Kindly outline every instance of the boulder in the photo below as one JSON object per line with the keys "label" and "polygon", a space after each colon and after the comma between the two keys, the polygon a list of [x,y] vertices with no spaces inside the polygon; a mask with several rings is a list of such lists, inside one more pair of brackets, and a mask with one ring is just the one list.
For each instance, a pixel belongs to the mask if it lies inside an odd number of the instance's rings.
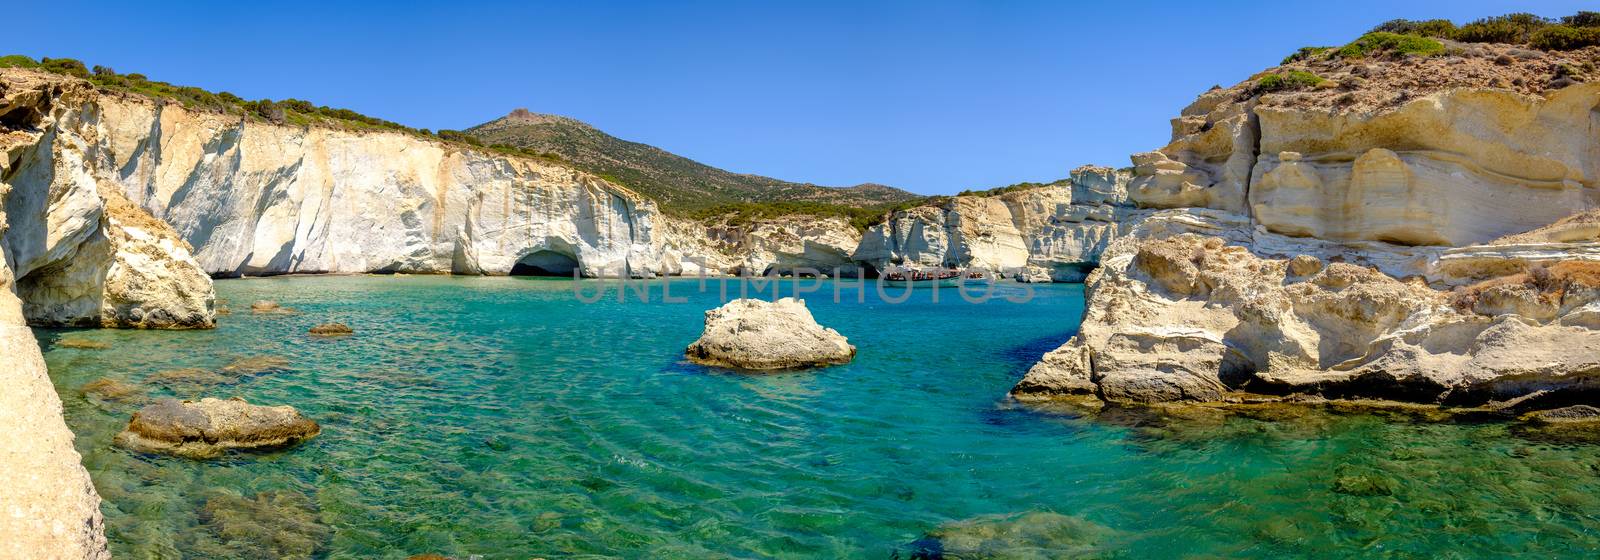
{"label": "boulder", "polygon": [[312,327],[309,331],[310,334],[320,336],[344,336],[353,334],[355,332],[350,327],[342,323],[334,322],[330,322]]}
{"label": "boulder", "polygon": [[229,450],[258,450],[280,448],[296,444],[320,433],[320,426],[289,406],[262,406],[250,404],[239,398],[227,399],[204,398],[198,401],[159,400],[135,413],[126,428],[116,436],[115,442],[120,446],[140,452],[160,453],[199,459],[216,457]]}
{"label": "boulder", "polygon": [[706,312],[704,333],[686,349],[686,355],[690,361],[705,365],[751,370],[776,370],[823,366],[847,363],[853,358],[856,350],[843,335],[816,322],[802,300],[789,297],[772,302],[755,299],[738,299]]}
{"label": "boulder", "polygon": [[276,312],[282,309],[277,302],[268,300],[259,300],[252,303],[250,307],[251,311],[257,313],[269,313]]}

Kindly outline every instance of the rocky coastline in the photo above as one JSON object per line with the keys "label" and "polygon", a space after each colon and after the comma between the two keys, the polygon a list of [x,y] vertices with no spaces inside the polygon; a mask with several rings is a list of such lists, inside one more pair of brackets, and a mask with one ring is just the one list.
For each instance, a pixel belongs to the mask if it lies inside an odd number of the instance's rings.
{"label": "rocky coastline", "polygon": [[[0,541],[14,557],[106,558],[97,495],[80,463],[28,325],[177,329],[214,327],[217,318],[211,277],[312,273],[546,274],[609,277],[846,270],[869,275],[892,265],[987,268],[1026,281],[1085,281],[1088,306],[1079,333],[1036,363],[1009,394],[1019,401],[1089,400],[1113,404],[1310,402],[1378,400],[1499,410],[1568,422],[1592,401],[1600,374],[1600,185],[1600,82],[1589,82],[1600,47],[1553,54],[1488,44],[1434,57],[1293,60],[1231,87],[1208,90],[1173,120],[1170,144],[1132,157],[1133,171],[1084,166],[1063,182],[990,195],[962,196],[899,211],[861,233],[844,221],[789,216],[733,227],[664,216],[652,201],[603,179],[551,162],[458,147],[397,132],[340,130],[256,122],[97,89],[81,80],[20,69],[0,69],[0,355],[13,362],[0,401],[0,456],[8,465],[0,496],[14,514],[0,517]],[[758,367],[840,363],[855,353],[846,341],[818,335],[835,353],[819,358],[780,357]],[[1320,80],[1284,90],[1262,87],[1266,77],[1305,72]],[[740,365],[690,348],[708,363]],[[291,439],[314,436],[314,422]]]}

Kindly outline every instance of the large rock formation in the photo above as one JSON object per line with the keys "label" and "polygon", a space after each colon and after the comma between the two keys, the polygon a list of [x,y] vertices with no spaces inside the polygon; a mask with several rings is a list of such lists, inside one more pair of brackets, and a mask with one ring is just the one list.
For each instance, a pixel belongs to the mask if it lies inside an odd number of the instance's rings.
{"label": "large rock formation", "polygon": [[28,322],[41,325],[171,328],[208,328],[214,324],[213,295],[210,279],[190,255],[189,248],[171,228],[126,200],[111,178],[113,174],[96,163],[105,155],[91,138],[61,132],[97,121],[90,102],[94,94],[76,83],[49,76],[23,72],[0,72],[0,120],[4,136],[0,138],[0,199],[9,226],[0,241]]}
{"label": "large rock formation", "polygon": [[[0,252],[0,357],[5,364],[0,370],[0,465],[0,525],[0,553],[9,558],[82,559],[109,559],[98,496],[73,444],[73,435],[64,422],[61,403],[48,376],[39,347],[25,321],[22,303],[13,293],[16,288],[10,249]],[[13,148],[11,142],[31,140],[26,132],[3,130],[5,159],[0,161],[0,178],[10,177],[9,164]],[[16,106],[11,97],[0,100],[0,121],[9,126],[34,118],[5,110]],[[0,243],[7,239],[12,221],[5,206],[0,206]],[[0,197],[6,197],[13,187],[0,182]],[[44,216],[27,216],[23,223],[40,222]]]}
{"label": "large rock formation", "polygon": [[1147,213],[1129,206],[1126,188],[1127,174],[1107,168],[1085,167],[1074,170],[1069,181],[992,195],[958,196],[940,205],[922,206],[895,213],[885,223],[872,227],[863,237],[852,258],[879,271],[888,266],[981,268],[1014,275],[1025,275],[1030,267],[1047,269],[1056,281],[1080,281],[1084,273],[1098,261],[1100,252],[1125,229],[1124,225]]}
{"label": "large rock formation", "polygon": [[[27,177],[109,187],[173,226],[206,272],[219,275],[331,272],[394,272],[508,274],[519,268],[542,273],[604,276],[681,273],[684,249],[705,244],[667,238],[654,203],[599,178],[542,160],[468,149],[412,134],[279,125],[224,114],[198,111],[140,96],[98,92],[83,81],[18,69],[0,70],[13,104],[33,104],[11,111],[39,130],[33,156],[20,158],[12,173]],[[99,215],[85,210],[80,216],[91,220]],[[75,204],[93,206],[86,196]]]}
{"label": "large rock formation", "polygon": [[[1012,392],[1022,398],[1086,393],[1117,402],[1218,401],[1250,393],[1389,398],[1426,402],[1477,404],[1515,399],[1537,391],[1545,396],[1588,391],[1600,373],[1600,333],[1592,319],[1600,303],[1600,262],[1569,261],[1529,273],[1445,291],[1450,278],[1407,269],[1404,247],[1356,252],[1245,229],[1243,222],[1228,223],[1226,214],[1173,211],[1155,216],[1106,254],[1105,266],[1090,278],[1090,305],[1081,331],[1067,345],[1046,355]],[[1265,257],[1257,254],[1264,245],[1286,253]],[[1192,220],[1212,228],[1171,225],[1177,220]]]}
{"label": "large rock formation", "polygon": [[686,356],[693,362],[707,365],[749,370],[779,370],[849,363],[857,350],[836,330],[819,326],[801,299],[783,298],[772,302],[755,299],[736,299],[720,307],[706,312],[704,333],[686,349]]}
{"label": "large rock formation", "polygon": [[1508,56],[1504,47],[1486,46],[1456,56],[1364,60],[1318,59],[1267,72],[1310,71],[1330,80],[1312,89],[1266,94],[1252,81],[1205,93],[1173,123],[1173,142],[1157,152],[1136,155],[1130,198],[1144,207],[1177,208],[1139,219],[1108,249],[1086,287],[1089,302],[1080,333],[1041,360],[1011,392],[1023,400],[1084,393],[1115,402],[1214,401],[1277,395],[1384,398],[1423,402],[1523,407],[1587,397],[1600,377],[1600,235],[1592,210],[1600,204],[1600,137],[1593,132],[1600,85],[1561,76],[1594,51]]}

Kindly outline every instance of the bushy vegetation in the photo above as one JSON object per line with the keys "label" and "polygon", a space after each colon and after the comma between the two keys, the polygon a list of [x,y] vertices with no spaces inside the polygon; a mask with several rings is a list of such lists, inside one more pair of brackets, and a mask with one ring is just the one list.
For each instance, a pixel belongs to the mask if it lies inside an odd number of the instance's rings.
{"label": "bushy vegetation", "polygon": [[1319,47],[1310,46],[1306,47],[1302,47],[1282,60],[1281,64],[1287,64],[1302,60],[1308,60],[1331,51],[1335,47]]}
{"label": "bushy vegetation", "polygon": [[963,190],[956,196],[996,196],[1012,192],[1016,192],[1056,185],[1064,185],[1069,184],[1069,179],[1063,179],[1047,183],[1029,182],[1022,182],[995,188],[980,190]]}
{"label": "bushy vegetation", "polygon": [[1421,56],[1431,56],[1445,53],[1444,44],[1431,38],[1415,35],[1406,35],[1389,32],[1377,31],[1368,33],[1335,51],[1335,55],[1342,58],[1362,58],[1382,54]]}
{"label": "bushy vegetation", "polygon": [[807,201],[744,202],[703,207],[687,213],[686,217],[702,221],[713,220],[732,226],[743,226],[755,221],[799,214],[823,217],[842,217],[848,219],[852,227],[859,231],[864,231],[873,226],[882,223],[895,212],[918,206],[943,204],[949,201],[949,197],[934,196],[925,198],[889,204],[882,204],[865,207],[858,207]]}
{"label": "bushy vegetation", "polygon": [[1395,19],[1383,23],[1373,28],[1370,32],[1377,32],[1450,39],[1457,33],[1457,27],[1452,21],[1444,19],[1437,19],[1417,21],[1402,19]]}
{"label": "bushy vegetation", "polygon": [[[1573,15],[1555,19],[1544,18],[1530,13],[1515,13],[1479,19],[1458,27],[1452,21],[1440,19],[1420,21],[1399,19],[1388,21],[1373,28],[1365,38],[1377,34],[1387,34],[1427,38],[1448,39],[1463,42],[1521,44],[1544,50],[1571,50],[1600,44],[1600,12],[1581,11]],[[1350,57],[1365,55],[1354,49],[1348,51],[1341,49],[1340,56]]]}
{"label": "bushy vegetation", "polygon": [[1505,15],[1480,19],[1461,26],[1451,38],[1466,42],[1526,44],[1534,33],[1543,28],[1553,24],[1551,20],[1529,13],[1515,13]]}
{"label": "bushy vegetation", "polygon": [[1533,34],[1528,44],[1533,48],[1545,50],[1573,50],[1590,46],[1600,45],[1600,27],[1572,27],[1564,25],[1557,25],[1544,28]]}
{"label": "bushy vegetation", "polygon": [[1307,88],[1316,86],[1326,81],[1326,80],[1312,73],[1298,70],[1293,70],[1288,72],[1271,74],[1259,78],[1256,83],[1256,88],[1260,91],[1266,92]]}
{"label": "bushy vegetation", "polygon": [[[84,79],[103,89],[142,95],[161,100],[177,102],[188,109],[233,114],[278,124],[319,125],[361,130],[388,130],[438,138],[444,141],[479,146],[483,144],[469,135],[455,131],[441,131],[437,135],[425,129],[415,129],[387,120],[369,116],[347,109],[331,107],[300,99],[273,100],[269,99],[247,100],[228,92],[211,92],[197,87],[183,86],[152,80],[139,73],[120,74],[110,67],[97,65],[90,67],[78,60],[67,58],[43,58],[37,61],[24,55],[0,56],[0,67],[30,68]],[[498,151],[528,155],[520,151],[509,152],[503,149]],[[535,157],[551,158],[538,153]]]}

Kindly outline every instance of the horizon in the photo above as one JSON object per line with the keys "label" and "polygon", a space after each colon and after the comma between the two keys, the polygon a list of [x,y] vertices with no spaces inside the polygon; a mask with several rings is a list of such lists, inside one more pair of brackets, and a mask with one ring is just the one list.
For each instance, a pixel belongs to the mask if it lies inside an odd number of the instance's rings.
{"label": "horizon", "polygon": [[[134,14],[116,29],[36,26],[13,32],[1,51],[31,56],[72,58],[177,84],[233,93],[247,99],[304,99],[420,128],[461,130],[502,117],[518,108],[575,119],[624,140],[642,143],[730,172],[836,187],[879,183],[927,196],[1064,178],[1077,165],[1129,166],[1128,155],[1166,145],[1171,117],[1212,85],[1232,86],[1301,46],[1344,44],[1382,21],[1399,18],[1469,20],[1519,11],[1558,17],[1589,6],[1576,2],[1418,2],[1402,6],[1365,1],[1306,22],[1303,10],[1239,2],[1218,3],[1212,9],[1239,14],[1234,33],[1214,34],[1186,10],[1153,3],[1107,8],[1024,2],[998,4],[918,3],[771,5],[705,2],[668,6],[625,2],[400,9],[385,14],[366,4],[269,9],[227,5],[202,13],[164,5]],[[110,10],[91,2],[43,5],[41,18],[54,21]],[[1064,32],[1085,28],[1085,22],[1139,22],[1127,31],[1079,39]],[[532,24],[538,32],[554,20],[552,33],[511,33]],[[206,45],[174,51],[173,44]]]}

